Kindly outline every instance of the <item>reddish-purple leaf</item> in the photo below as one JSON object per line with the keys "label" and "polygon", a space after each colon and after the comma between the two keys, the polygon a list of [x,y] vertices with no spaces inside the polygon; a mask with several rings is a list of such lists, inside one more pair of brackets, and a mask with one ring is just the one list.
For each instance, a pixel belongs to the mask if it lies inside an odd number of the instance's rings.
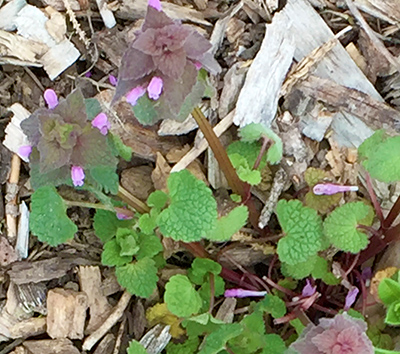
{"label": "reddish-purple leaf", "polygon": [[145,15],[145,20],[142,27],[142,31],[145,31],[150,28],[161,28],[169,25],[174,24],[174,21],[168,17],[165,13],[154,8],[155,7],[148,6],[146,16]]}

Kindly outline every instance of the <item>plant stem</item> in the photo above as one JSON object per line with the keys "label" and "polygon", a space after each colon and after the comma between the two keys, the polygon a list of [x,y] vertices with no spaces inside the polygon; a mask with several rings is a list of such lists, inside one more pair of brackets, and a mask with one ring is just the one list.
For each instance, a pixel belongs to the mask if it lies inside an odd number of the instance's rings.
{"label": "plant stem", "polygon": [[271,144],[271,140],[268,138],[264,136],[262,138],[263,142],[259,153],[253,167],[254,170],[258,169],[259,166],[261,162],[262,158],[268,149]]}
{"label": "plant stem", "polygon": [[240,195],[244,200],[246,196],[245,193],[245,184],[239,178],[223,146],[213,130],[210,124],[204,115],[199,107],[195,107],[192,113],[192,115],[196,121],[200,129],[203,133],[212,150],[217,161],[227,180],[229,185],[232,189],[234,193]]}
{"label": "plant stem", "polygon": [[378,218],[380,220],[381,226],[384,224],[384,219],[381,207],[378,201],[372,185],[371,177],[370,176],[368,172],[366,175],[366,179],[367,187],[370,197]]}
{"label": "plant stem", "polygon": [[115,211],[114,208],[107,206],[101,203],[94,203],[78,201],[72,201],[63,199],[65,204],[69,207],[74,207],[74,206],[86,208],[100,209],[101,210]]}
{"label": "plant stem", "polygon": [[393,223],[397,217],[400,213],[400,196],[399,196],[394,204],[391,209],[389,213],[383,222],[382,227],[385,229],[389,228]]}

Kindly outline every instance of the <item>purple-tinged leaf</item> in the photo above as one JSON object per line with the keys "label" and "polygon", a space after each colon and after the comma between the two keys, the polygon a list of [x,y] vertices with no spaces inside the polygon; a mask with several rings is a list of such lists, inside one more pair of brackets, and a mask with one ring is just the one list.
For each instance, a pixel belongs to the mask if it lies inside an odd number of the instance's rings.
{"label": "purple-tinged leaf", "polygon": [[100,133],[103,135],[107,135],[108,131],[111,127],[111,125],[105,113],[100,113],[91,121],[92,127],[99,129]]}
{"label": "purple-tinged leaf", "polygon": [[162,11],[162,9],[160,0],[149,0],[148,5],[149,6],[157,10],[158,11]]}
{"label": "purple-tinged leaf", "polygon": [[172,78],[164,77],[164,88],[163,95],[171,108],[171,112],[175,115],[179,114],[181,107],[185,100],[185,99],[190,93],[196,82],[197,76],[197,71],[194,65],[188,62],[184,69],[182,76],[177,80],[173,80]]}
{"label": "purple-tinged leaf", "polygon": [[166,76],[170,77],[176,80],[180,79],[185,69],[186,63],[187,63],[186,54],[182,48],[173,52],[167,52],[162,55],[153,57],[153,60],[158,69]]}
{"label": "purple-tinged leaf", "polygon": [[[206,52],[212,47],[211,43],[200,34],[196,31],[190,28],[190,33],[185,42],[183,47],[186,53],[188,58],[200,61],[203,57]],[[185,27],[187,26],[182,26]]]}
{"label": "purple-tinged leaf", "polygon": [[60,101],[58,105],[53,109],[53,113],[61,116],[63,121],[67,123],[74,124],[84,127],[87,122],[87,118],[86,107],[83,94],[78,88],[69,94],[65,99]]}
{"label": "purple-tinged leaf", "polygon": [[121,62],[121,66],[119,72],[118,85],[120,80],[138,80],[149,74],[154,70],[155,70],[155,66],[152,57],[136,49],[131,47],[125,53],[122,58]]}
{"label": "purple-tinged leaf", "polygon": [[169,25],[174,24],[174,21],[167,16],[164,12],[158,10],[151,6],[148,6],[146,16],[145,15],[145,20],[142,27],[142,31],[145,31],[150,28],[161,28]]}
{"label": "purple-tinged leaf", "polygon": [[209,52],[208,52],[204,54],[204,55],[199,61],[208,72],[214,75],[216,75],[220,73],[222,69],[221,68],[217,61],[215,59],[213,55]]}
{"label": "purple-tinged leaf", "polygon": [[137,100],[141,97],[146,93],[146,89],[145,88],[141,86],[138,86],[134,88],[127,94],[126,98],[127,102],[133,106],[134,106],[137,104]]}
{"label": "purple-tinged leaf", "polygon": [[55,91],[51,89],[46,89],[43,94],[45,101],[49,108],[50,109],[51,109],[55,108],[58,104],[58,99],[57,95]]}
{"label": "purple-tinged leaf", "polygon": [[85,174],[81,166],[72,166],[71,169],[71,176],[74,186],[83,186],[85,177]]}
{"label": "purple-tinged leaf", "polygon": [[147,90],[149,97],[150,98],[154,100],[158,100],[161,94],[163,86],[163,82],[162,78],[158,77],[153,77],[150,82],[147,88]]}

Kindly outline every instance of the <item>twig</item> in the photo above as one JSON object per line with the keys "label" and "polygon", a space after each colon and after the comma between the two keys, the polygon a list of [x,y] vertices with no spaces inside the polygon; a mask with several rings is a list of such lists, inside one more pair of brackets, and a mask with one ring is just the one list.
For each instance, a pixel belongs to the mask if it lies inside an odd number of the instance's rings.
{"label": "twig", "polygon": [[125,189],[120,185],[118,189],[118,196],[125,202],[130,206],[140,213],[143,214],[143,213],[147,213],[151,210],[150,209],[146,204],[134,196]]}
{"label": "twig", "polygon": [[125,328],[127,319],[126,320],[126,316],[125,315],[120,325],[115,343],[113,354],[119,354],[123,335],[124,335]]}
{"label": "twig", "polygon": [[381,207],[378,201],[372,185],[371,177],[370,176],[368,172],[366,175],[366,177],[367,189],[371,199],[371,201],[373,205],[379,220],[381,227],[384,223],[384,219]]}
{"label": "twig", "polygon": [[6,207],[6,214],[7,234],[10,242],[13,244],[17,235],[17,215],[18,213],[17,208],[17,202],[18,184],[20,172],[21,160],[17,154],[13,154],[11,161],[11,170],[10,175],[7,186],[7,193],[6,198],[7,202]]}
{"label": "twig", "polygon": [[379,52],[385,57],[387,61],[395,67],[397,71],[400,71],[400,62],[393,57],[393,56],[385,46],[379,39],[376,34],[371,28],[365,20],[359,10],[353,2],[353,0],[346,0],[346,3],[350,11],[360,24],[360,25],[370,39],[372,43],[377,50]]}
{"label": "twig", "polygon": [[79,38],[84,44],[87,50],[89,48],[90,40],[87,38],[85,33],[81,28],[71,7],[70,1],[68,0],[63,0],[63,3],[66,9],[66,11],[73,26],[73,27],[77,33]]}
{"label": "twig", "polygon": [[85,351],[90,351],[95,344],[115,325],[122,316],[128,305],[132,295],[125,291],[124,292],[120,299],[118,303],[113,309],[110,315],[98,329],[85,339],[82,348]]}

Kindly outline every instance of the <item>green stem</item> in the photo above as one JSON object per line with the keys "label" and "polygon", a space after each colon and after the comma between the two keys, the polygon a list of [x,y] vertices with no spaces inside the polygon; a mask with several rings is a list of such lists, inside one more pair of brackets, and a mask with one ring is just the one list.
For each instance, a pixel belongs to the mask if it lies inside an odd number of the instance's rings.
{"label": "green stem", "polygon": [[208,121],[202,112],[199,107],[195,107],[192,113],[192,115],[196,121],[200,129],[203,133],[212,150],[217,161],[227,180],[229,185],[235,194],[240,195],[244,200],[246,196],[245,186],[244,182],[240,180],[224,148],[219,139],[216,135],[213,129]]}
{"label": "green stem", "polygon": [[74,201],[66,200],[64,198],[64,203],[69,207],[74,207],[74,206],[78,207],[89,208],[104,210],[112,211],[114,212],[115,211],[114,208],[107,206],[101,203],[94,203],[78,201]]}

